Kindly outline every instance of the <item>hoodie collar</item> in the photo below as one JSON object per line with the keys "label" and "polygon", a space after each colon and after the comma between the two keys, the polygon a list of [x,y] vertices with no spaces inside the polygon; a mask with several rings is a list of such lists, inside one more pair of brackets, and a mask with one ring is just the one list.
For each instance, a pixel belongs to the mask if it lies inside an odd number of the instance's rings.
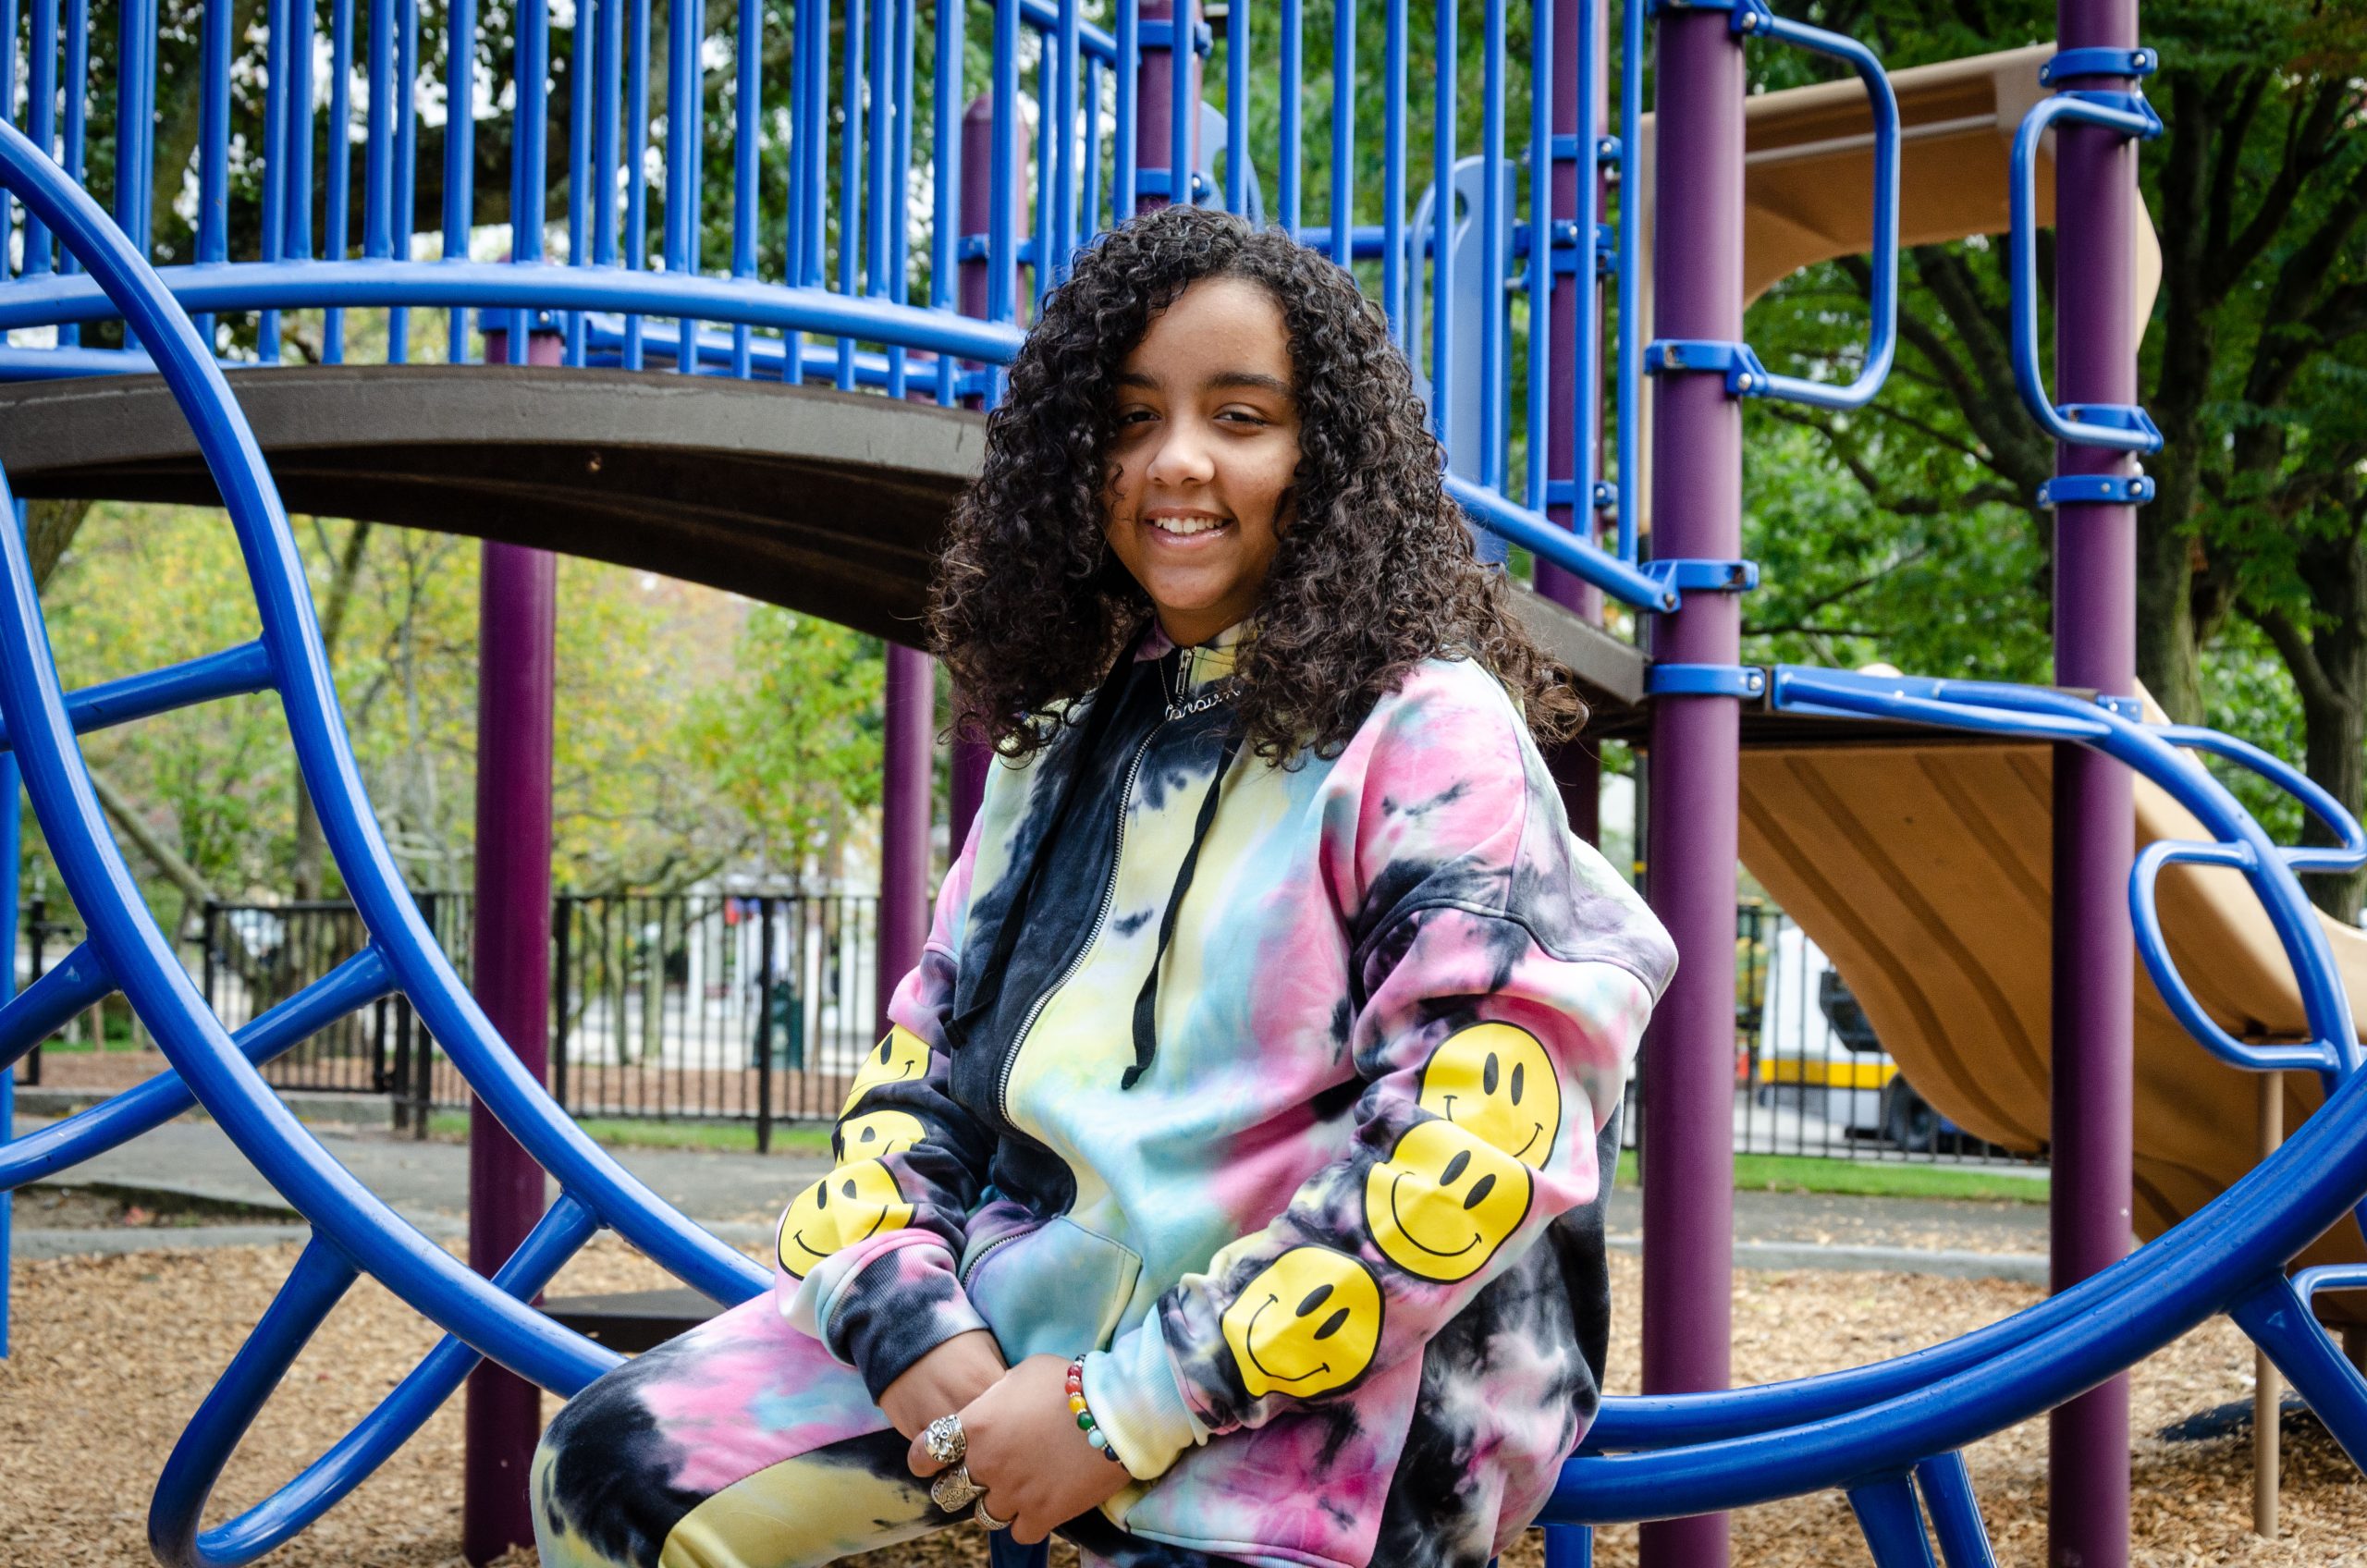
{"label": "hoodie collar", "polygon": [[[1204,642],[1183,650],[1184,689],[1196,692],[1232,675],[1248,631],[1248,621],[1238,622]],[[1135,649],[1135,661],[1162,659],[1177,647],[1154,616],[1147,631]]]}

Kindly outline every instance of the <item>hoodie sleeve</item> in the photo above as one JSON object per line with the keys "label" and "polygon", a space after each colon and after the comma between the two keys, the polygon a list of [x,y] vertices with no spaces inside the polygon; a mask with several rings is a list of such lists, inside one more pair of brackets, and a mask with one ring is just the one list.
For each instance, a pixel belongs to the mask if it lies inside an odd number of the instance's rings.
{"label": "hoodie sleeve", "polygon": [[1307,1178],[1269,1224],[1230,1243],[1164,1294],[1146,1318],[1086,1361],[1085,1398],[1122,1460],[1142,1480],[1162,1474],[1191,1443],[1343,1396],[1371,1376],[1423,1351],[1432,1336],[1566,1212],[1597,1195],[1596,1133],[1618,1103],[1647,1016],[1674,970],[1667,934],[1605,863],[1569,833],[1554,783],[1502,688],[1467,665],[1424,667],[1368,719],[1333,773],[1324,824],[1326,870],[1351,952],[1350,1047],[1362,1088],[1347,1154]]}
{"label": "hoodie sleeve", "polygon": [[873,1399],[931,1349],[960,1333],[987,1327],[956,1280],[966,1218],[980,1199],[992,1150],[992,1137],[951,1097],[944,1035],[976,849],[975,830],[943,882],[919,965],[899,986],[889,1004],[890,1032],[863,1060],[833,1131],[834,1170],[791,1200],[776,1234],[776,1298],[789,1321],[818,1338],[835,1358],[859,1370]]}

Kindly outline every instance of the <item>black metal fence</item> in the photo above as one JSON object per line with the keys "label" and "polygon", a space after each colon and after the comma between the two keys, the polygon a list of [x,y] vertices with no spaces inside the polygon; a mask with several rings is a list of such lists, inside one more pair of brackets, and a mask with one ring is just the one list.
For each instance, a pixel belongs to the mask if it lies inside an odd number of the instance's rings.
{"label": "black metal fence", "polygon": [[[778,1123],[833,1118],[875,1028],[877,900],[870,895],[754,894],[570,895],[554,900],[550,1089],[576,1118],[726,1121],[752,1125],[763,1147]],[[1750,902],[1737,910],[1733,1144],[1737,1153],[1866,1159],[2013,1163],[2027,1159],[1959,1131],[1930,1106],[1886,1052],[1840,975],[1797,925],[1773,907]],[[185,955],[210,1005],[235,1030],[358,951],[366,937],[354,909],[341,901],[206,905],[196,949]],[[403,998],[395,996],[347,1019],[266,1065],[265,1078],[279,1088],[387,1095],[395,1124],[424,1135],[434,1112],[466,1108],[469,1092]],[[464,981],[469,977],[473,900],[452,892],[414,895]],[[24,938],[29,984],[80,938],[80,927],[31,901]],[[80,1050],[140,1043],[129,1016],[71,1025]],[[1631,1083],[1625,1134],[1631,1147],[1641,1139],[1639,1089]],[[23,1082],[41,1082],[40,1051],[19,1070]]]}

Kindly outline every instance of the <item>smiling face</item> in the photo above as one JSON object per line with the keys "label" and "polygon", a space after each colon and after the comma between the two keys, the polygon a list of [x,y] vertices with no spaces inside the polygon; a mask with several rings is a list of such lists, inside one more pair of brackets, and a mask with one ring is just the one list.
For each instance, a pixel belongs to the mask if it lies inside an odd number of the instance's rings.
{"label": "smiling face", "polygon": [[1371,1167],[1365,1194],[1367,1228],[1384,1255],[1409,1272],[1430,1280],[1459,1281],[1480,1269],[1526,1217],[1533,1187],[1528,1169],[1492,1145],[1442,1119],[1419,1121],[1402,1134],[1388,1159]]}
{"label": "smiling face", "polygon": [[927,1072],[929,1050],[925,1041],[898,1025],[865,1056],[840,1110],[842,1118],[872,1089],[889,1084],[918,1079]]}
{"label": "smiling face", "polygon": [[926,1128],[917,1118],[904,1111],[883,1109],[849,1118],[839,1123],[833,1133],[833,1153],[839,1163],[866,1159],[883,1160],[890,1156],[914,1146],[926,1138]]}
{"label": "smiling face", "polygon": [[1167,636],[1181,646],[1202,643],[1243,619],[1254,609],[1290,517],[1290,496],[1299,460],[1299,424],[1286,326],[1280,308],[1263,288],[1244,279],[1214,276],[1193,284],[1153,320],[1121,368],[1106,501],[1105,531],[1113,552],[1151,599]]}
{"label": "smiling face", "polygon": [[1541,1169],[1554,1145],[1562,1115],[1560,1089],[1551,1063],[1539,1042],[1526,1030],[1502,1023],[1484,1023],[1457,1032],[1439,1047],[1424,1068],[1419,1105],[1503,1150],[1532,1169]]}
{"label": "smiling face", "polygon": [[783,1270],[801,1280],[831,1254],[881,1231],[898,1229],[909,1223],[914,1214],[887,1168],[877,1160],[865,1160],[832,1170],[794,1199],[782,1217],[776,1247]]}
{"label": "smiling face", "polygon": [[1377,1283],[1360,1262],[1329,1248],[1304,1245],[1283,1253],[1253,1278],[1224,1312],[1220,1325],[1249,1395],[1258,1398],[1274,1390],[1303,1397],[1342,1387],[1361,1374],[1369,1363],[1380,1336],[1383,1305]]}

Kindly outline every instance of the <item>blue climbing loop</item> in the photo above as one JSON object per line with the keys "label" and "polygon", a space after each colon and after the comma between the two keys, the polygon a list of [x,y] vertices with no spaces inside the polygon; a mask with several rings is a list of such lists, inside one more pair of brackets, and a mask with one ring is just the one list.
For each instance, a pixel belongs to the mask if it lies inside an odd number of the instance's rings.
{"label": "blue climbing loop", "polygon": [[[160,1562],[218,1568],[249,1562],[304,1528],[398,1449],[484,1356],[566,1396],[619,1360],[525,1304],[598,1229],[611,1227],[687,1282],[727,1303],[767,1289],[768,1275],[668,1208],[585,1137],[514,1060],[461,985],[401,885],[356,769],[286,513],[197,313],[373,305],[450,312],[457,355],[470,309],[547,321],[575,363],[832,381],[902,395],[990,398],[1018,339],[1020,266],[1048,288],[1067,254],[1145,196],[1182,190],[1245,211],[1266,201],[1248,163],[1210,150],[1246,145],[1246,51],[1228,51],[1228,102],[1192,158],[1190,68],[1210,43],[1121,4],[1112,31],[1085,23],[1075,0],[996,0],[991,205],[983,234],[960,235],[948,181],[938,182],[928,302],[905,299],[906,198],[880,150],[910,137],[912,8],[879,8],[867,63],[851,26],[847,73],[901,89],[871,95],[874,199],[861,210],[842,180],[840,235],[868,219],[871,263],[828,288],[823,136],[798,139],[785,281],[754,285],[753,92],[740,94],[731,277],[699,274],[695,204],[667,203],[662,273],[645,270],[648,40],[621,69],[622,0],[586,0],[597,90],[577,95],[571,192],[617,174],[631,195],[624,225],[570,196],[570,265],[540,265],[541,185],[515,182],[520,255],[508,264],[468,261],[466,178],[448,186],[447,259],[424,265],[395,254],[414,154],[372,93],[362,257],[347,256],[344,201],[331,203],[330,259],[313,255],[310,202],[269,183],[263,262],[228,263],[216,159],[202,159],[196,266],[152,272],[139,244],[147,191],[135,178],[112,219],[80,186],[79,148],[36,111],[31,137],[0,122],[0,184],[24,205],[27,266],[0,286],[0,372],[15,376],[154,369],[188,417],[239,537],[263,630],[255,642],[83,692],[62,691],[21,536],[0,527],[0,723],[88,939],[0,1011],[0,1070],[94,1000],[120,991],[157,1038],[173,1072],[0,1149],[0,1191],[73,1166],[198,1104],[313,1224],[313,1242],[166,1462],[149,1530]],[[1546,1508],[1549,1565],[1588,1562],[1591,1525],[1727,1510],[1828,1488],[1844,1490],[1883,1568],[1933,1562],[1926,1525],[1950,1568],[1993,1562],[1961,1452],[1966,1444],[2074,1397],[2219,1312],[2264,1347],[2354,1459],[2367,1462],[2367,1389],[2310,1310],[2317,1292],[2367,1288],[2367,1268],[2284,1272],[2289,1258],[2367,1197],[2367,1129],[2356,1020],[2299,876],[2367,865],[2367,833],[2314,783],[2259,749],[2200,728],[2146,724],[2118,703],[2037,688],[1771,668],[1659,666],[1655,693],[1730,693],[1773,708],[2091,748],[2148,778],[2193,815],[2207,837],[2149,848],[2128,887],[2139,951],[2171,1011],[2208,1051],[2244,1071],[2317,1072],[2325,1104],[2276,1154],[2167,1234],[2102,1273],[2016,1316],[1930,1350],[1824,1377],[1722,1393],[1608,1400]],[[1729,14],[1734,32],[1824,53],[1866,82],[1875,127],[1871,325],[1850,382],[1770,374],[1747,345],[1639,339],[1637,223],[1600,224],[1592,172],[1614,165],[1635,192],[1647,6],[1626,7],[1616,136],[1582,94],[1578,133],[1556,136],[1541,108],[1531,128],[1531,223],[1516,225],[1502,111],[1502,5],[1490,5],[1482,54],[1498,90],[1476,178],[1454,153],[1452,93],[1445,93],[1430,194],[1409,208],[1404,196],[1406,17],[1390,5],[1384,223],[1360,227],[1339,180],[1328,228],[1301,224],[1296,101],[1286,94],[1279,220],[1343,259],[1377,263],[1398,338],[1426,367],[1457,499],[1479,525],[1646,613],[1756,582],[1749,563],[1640,559],[1635,492],[1640,376],[1715,373],[1732,394],[1857,408],[1876,394],[1895,342],[1898,112],[1879,60],[1855,41],[1776,17],[1761,0],[1693,0]],[[153,921],[100,814],[78,736],[173,709],[258,691],[277,695],[327,842],[371,938],[360,954],[233,1034],[208,1010]],[[458,1264],[347,1173],[264,1084],[258,1067],[341,1018],[399,991],[495,1114],[560,1182],[558,1202],[490,1281]],[[264,1501],[208,1530],[200,1522],[215,1481],[305,1341],[365,1271],[448,1335],[357,1427]],[[1613,478],[1596,474],[1586,439],[1566,477],[1545,472],[1541,377],[1531,375],[1527,472],[1511,491],[1506,313],[1485,303],[1576,273],[1616,275]],[[2236,871],[2251,887],[2300,985],[2310,1038],[2264,1046],[2235,1039],[2208,1016],[2172,962],[2155,902],[2160,874],[2178,864]],[[2030,112],[2012,162],[2016,368],[2034,417],[2058,439],[2129,452],[2159,445],[2140,410],[2054,405],[2039,377],[2033,255],[2035,149],[2047,124],[2071,119],[2143,137],[2159,127],[2132,84],[2152,66],[2141,51],[2056,61],[2066,77],[2126,77],[2130,92],[2056,93]],[[2300,801],[2336,841],[2305,849],[2275,844],[2196,755],[2250,771]],[[1035,232],[1017,232],[1020,43],[1037,36],[1038,148]],[[1162,46],[1172,67],[1169,165],[1137,167],[1139,67]],[[829,119],[821,16],[801,6],[791,122],[811,130]],[[369,80],[396,81],[416,62],[416,5],[401,0],[370,35]],[[2141,476],[2099,473],[2054,481],[2054,500],[2141,499]],[[1585,173],[1577,221],[1553,219],[1536,173],[1573,162]],[[985,318],[954,313],[951,279],[964,258],[987,264]],[[283,144],[313,108],[272,72],[269,115]],[[117,316],[129,348],[85,348],[78,325]],[[227,29],[208,6],[204,55],[228,82]],[[524,9],[521,57],[547,63],[546,20]],[[1282,0],[1287,78],[1299,80],[1298,0]],[[939,60],[961,57],[960,6],[940,10]],[[542,72],[522,84],[521,115],[540,134]],[[1106,214],[1096,169],[1106,130],[1116,172]],[[1348,167],[1352,116],[1334,113],[1332,158]],[[938,93],[939,147],[957,133],[952,96]],[[7,330],[55,326],[50,345],[7,345]],[[204,141],[227,150],[227,127],[209,97]],[[1559,506],[1601,523],[1574,533],[1550,515]],[[1043,1561],[998,1537],[999,1564]],[[1454,54],[1453,7],[1443,8],[1438,43]],[[1114,123],[1100,124],[1104,78],[1114,78]],[[698,49],[676,48],[673,69],[695,73]],[[1592,391],[1568,415],[1592,430]]]}

